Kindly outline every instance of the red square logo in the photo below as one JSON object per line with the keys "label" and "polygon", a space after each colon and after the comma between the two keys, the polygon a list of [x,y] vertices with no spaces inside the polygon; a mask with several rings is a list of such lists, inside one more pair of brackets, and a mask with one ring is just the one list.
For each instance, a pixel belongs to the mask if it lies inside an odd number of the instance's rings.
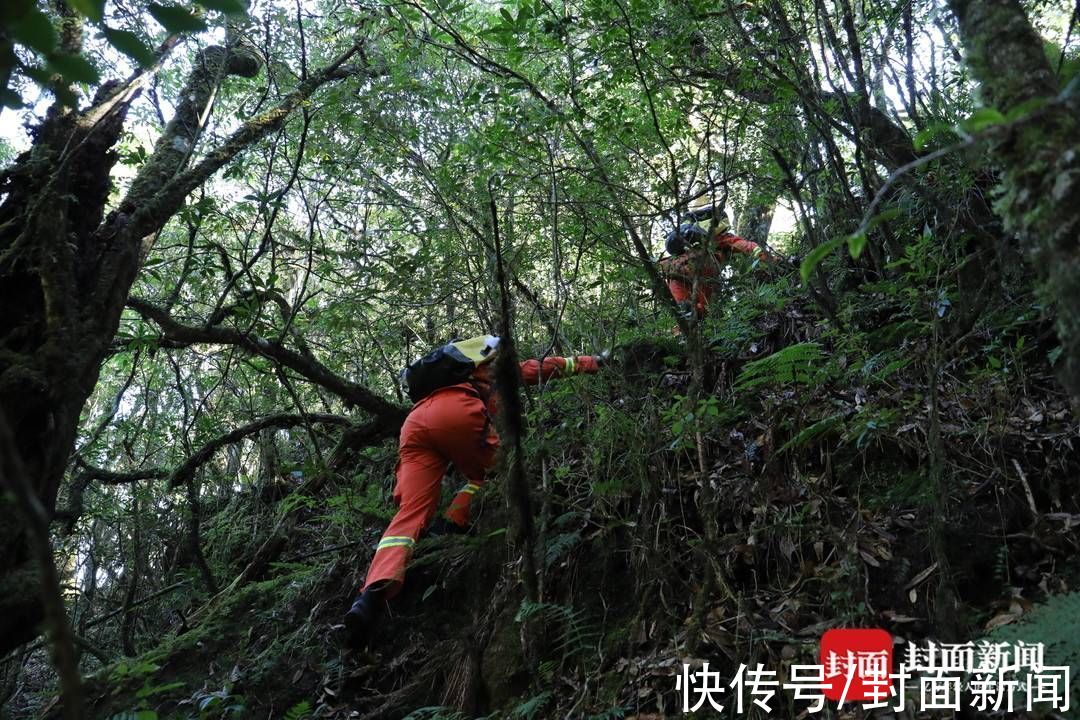
{"label": "red square logo", "polygon": [[829,699],[845,702],[863,701],[884,702],[894,693],[891,675],[892,671],[893,645],[891,634],[881,629],[831,629],[821,637],[819,661],[823,668],[824,695]]}

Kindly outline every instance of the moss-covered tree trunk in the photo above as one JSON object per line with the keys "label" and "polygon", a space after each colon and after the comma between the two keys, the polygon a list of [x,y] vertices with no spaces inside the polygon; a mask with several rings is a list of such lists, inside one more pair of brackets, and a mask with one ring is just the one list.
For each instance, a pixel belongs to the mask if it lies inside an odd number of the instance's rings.
{"label": "moss-covered tree trunk", "polygon": [[1074,409],[1080,409],[1080,92],[1058,92],[1058,80],[1044,53],[1043,45],[1018,0],[950,0],[949,4],[957,18],[968,65],[974,78],[980,83],[983,103],[1005,113],[1033,100],[1036,107],[1004,137],[996,140],[992,150],[1002,169],[1001,194],[996,206],[1008,229],[1017,235],[1040,276],[1043,299],[1056,305],[1056,328],[1063,349],[1057,375],[1069,394]]}
{"label": "moss-covered tree trunk", "polygon": [[[122,201],[106,215],[111,169],[118,156],[113,149],[122,134],[127,109],[151,75],[143,72],[122,83],[106,83],[91,106],[80,112],[54,107],[37,130],[33,147],[0,176],[0,381],[0,436],[8,435],[16,451],[0,456],[0,477],[19,477],[20,486],[31,492],[46,515],[54,515],[57,493],[72,450],[82,407],[93,390],[133,284],[153,237],[182,206],[186,197],[244,149],[282,127],[289,115],[325,84],[351,77],[374,77],[384,68],[368,64],[361,39],[318,71],[311,72],[276,105],[241,125],[220,145],[191,162],[191,158],[222,80],[229,75],[255,77],[263,63],[257,53],[238,46],[210,46],[200,51],[176,105],[177,110]],[[26,523],[11,493],[0,493],[0,655],[36,636],[42,616],[40,563],[35,563]],[[395,421],[403,412],[359,386],[348,385],[362,406]],[[329,373],[319,365],[314,372],[325,381]],[[294,360],[298,354],[281,351]]]}
{"label": "moss-covered tree trunk", "polygon": [[[74,443],[82,407],[94,388],[128,296],[150,237],[177,211],[193,185],[181,181],[214,94],[224,75],[255,76],[262,62],[252,54],[215,46],[201,50],[173,118],[121,204],[106,216],[111,170],[118,157],[113,149],[123,131],[127,109],[139,90],[135,84],[104,86],[92,106],[79,112],[55,105],[36,131],[33,147],[5,172],[0,217],[0,428],[8,428],[18,457],[0,457],[4,478],[17,472],[50,514]],[[35,636],[42,617],[41,576],[28,542],[27,526],[9,493],[0,494],[0,655]]]}

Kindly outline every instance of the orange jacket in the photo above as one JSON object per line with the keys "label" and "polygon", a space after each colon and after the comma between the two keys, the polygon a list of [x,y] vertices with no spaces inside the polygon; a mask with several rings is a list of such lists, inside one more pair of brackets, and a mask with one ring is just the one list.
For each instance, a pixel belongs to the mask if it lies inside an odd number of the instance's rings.
{"label": "orange jacket", "polygon": [[771,262],[771,257],[757,244],[725,231],[714,236],[714,251],[712,256],[715,262],[709,262],[704,249],[698,248],[677,256],[666,258],[659,263],[665,275],[692,281],[696,277],[709,278],[717,275],[718,269],[727,263],[732,252],[749,255]]}
{"label": "orange jacket", "polygon": [[[547,357],[542,360],[531,359],[519,363],[519,375],[524,385],[535,385],[550,379],[577,374],[596,373],[600,368],[595,356],[586,355],[573,357]],[[469,382],[450,387],[462,387],[477,391],[484,400],[492,415],[497,411],[496,392],[492,392],[493,384],[491,377],[493,362],[488,362],[475,370]]]}
{"label": "orange jacket", "polygon": [[703,282],[718,275],[719,269],[727,263],[732,252],[750,255],[765,261],[772,261],[771,256],[756,243],[744,239],[724,230],[714,236],[714,249],[711,256],[702,248],[693,249],[681,255],[666,258],[659,263],[661,270],[668,278],[668,287],[677,304],[691,300],[695,278],[699,279],[697,292],[694,301],[695,312],[698,318],[702,318],[713,290],[711,282]]}

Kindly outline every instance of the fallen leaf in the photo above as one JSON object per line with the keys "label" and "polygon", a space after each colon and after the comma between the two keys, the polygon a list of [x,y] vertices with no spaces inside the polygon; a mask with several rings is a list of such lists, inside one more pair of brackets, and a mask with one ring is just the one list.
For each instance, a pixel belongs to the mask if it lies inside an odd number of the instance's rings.
{"label": "fallen leaf", "polygon": [[1003,613],[996,616],[986,623],[985,628],[988,631],[1014,622],[1021,616],[1010,613]]}

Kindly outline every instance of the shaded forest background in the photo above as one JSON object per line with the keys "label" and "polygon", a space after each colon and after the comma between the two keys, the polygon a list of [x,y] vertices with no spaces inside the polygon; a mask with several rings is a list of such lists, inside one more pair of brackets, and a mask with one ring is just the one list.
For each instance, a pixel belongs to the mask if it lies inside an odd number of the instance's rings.
{"label": "shaded forest background", "polygon": [[[0,712],[9,717],[648,717],[675,712],[674,677],[681,661],[780,668],[812,658],[825,628],[877,625],[904,639],[1047,638],[1060,664],[1080,663],[1077,605],[1076,407],[1080,406],[1080,98],[1077,4],[1015,0],[509,1],[504,3],[203,0],[195,5],[96,0],[14,0],[0,8],[0,102],[4,103],[0,207]],[[366,653],[343,654],[336,626],[389,515],[396,437],[408,407],[396,380],[403,365],[445,340],[506,328],[530,356],[613,350],[614,362],[598,376],[526,391],[522,453],[531,498],[491,483],[473,535],[425,543],[393,621]],[[680,317],[656,268],[665,236],[689,207],[722,206],[738,234],[771,248],[774,263],[734,258],[702,322]]]}

